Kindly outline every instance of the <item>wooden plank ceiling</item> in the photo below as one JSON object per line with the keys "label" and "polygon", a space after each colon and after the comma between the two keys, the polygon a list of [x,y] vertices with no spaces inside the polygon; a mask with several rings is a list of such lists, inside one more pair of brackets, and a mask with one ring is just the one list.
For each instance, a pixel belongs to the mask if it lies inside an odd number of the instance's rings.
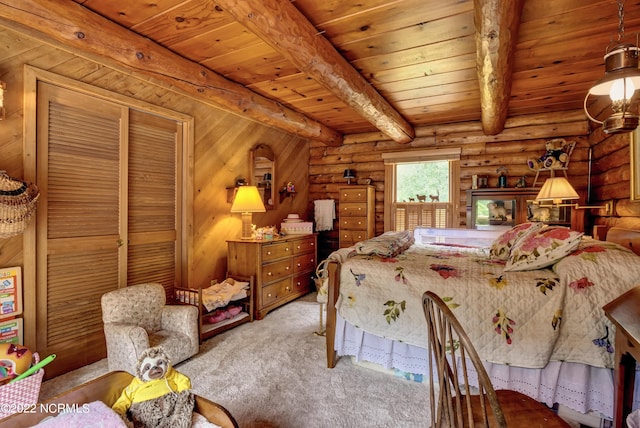
{"label": "wooden plank ceiling", "polygon": [[[167,0],[145,1],[117,0],[5,0],[0,8],[0,18],[16,22],[82,50],[92,51],[142,73],[139,62],[157,79],[175,79],[174,86],[226,108],[296,134],[334,145],[340,144],[342,135],[380,131],[401,144],[413,140],[416,127],[472,120],[482,121],[485,134],[500,133],[507,118],[523,115],[581,109],[589,87],[604,74],[603,58],[607,45],[618,37],[618,5],[616,0],[264,0]],[[625,40],[634,42],[640,23],[640,1],[627,1],[624,8]],[[58,19],[82,20],[72,29],[64,29]],[[74,41],[65,31],[83,34],[84,42]],[[138,54],[138,65],[125,55]],[[98,36],[114,39],[98,43]],[[137,51],[143,40],[147,51]]]}

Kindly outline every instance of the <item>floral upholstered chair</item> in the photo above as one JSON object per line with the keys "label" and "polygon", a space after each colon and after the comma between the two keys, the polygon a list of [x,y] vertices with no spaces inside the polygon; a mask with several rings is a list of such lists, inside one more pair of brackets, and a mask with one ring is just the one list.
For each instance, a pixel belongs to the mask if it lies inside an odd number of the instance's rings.
{"label": "floral upholstered chair", "polygon": [[138,358],[145,349],[156,346],[162,346],[171,359],[172,364],[176,364],[196,354],[199,350],[198,313],[197,307],[189,305],[166,305],[166,295],[162,284],[150,283],[121,288],[104,294],[101,299],[102,315],[107,351],[109,371],[123,370],[135,375],[135,369]]}

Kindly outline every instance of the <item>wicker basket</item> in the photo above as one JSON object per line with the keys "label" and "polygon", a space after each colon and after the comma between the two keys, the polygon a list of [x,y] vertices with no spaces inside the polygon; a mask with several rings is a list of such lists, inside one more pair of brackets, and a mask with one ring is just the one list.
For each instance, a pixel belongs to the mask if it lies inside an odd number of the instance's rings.
{"label": "wicker basket", "polygon": [[[38,401],[41,386],[44,375],[44,369],[40,369],[35,373],[23,379],[16,382],[6,384],[0,387],[0,418],[6,417],[14,413],[32,410]],[[37,352],[34,353],[34,364],[39,363],[39,356]]]}
{"label": "wicker basket", "polygon": [[37,200],[39,196],[39,190],[34,184],[25,182],[9,177],[5,171],[0,171],[0,238],[6,238],[22,233],[26,227],[35,210]]}

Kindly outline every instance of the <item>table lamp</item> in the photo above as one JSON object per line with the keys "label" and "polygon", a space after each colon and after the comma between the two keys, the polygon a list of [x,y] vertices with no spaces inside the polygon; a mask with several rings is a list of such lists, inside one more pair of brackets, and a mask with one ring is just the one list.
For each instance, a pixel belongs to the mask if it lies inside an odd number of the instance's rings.
{"label": "table lamp", "polygon": [[556,204],[561,204],[563,200],[575,200],[579,199],[579,195],[565,177],[552,177],[546,180],[536,198],[536,201],[549,202]]}
{"label": "table lamp", "polygon": [[[582,206],[577,203],[567,204],[562,203],[563,200],[578,200],[579,196],[573,187],[565,177],[551,177],[546,180],[536,198],[534,202],[541,206],[556,207],[568,206],[574,209],[599,209],[604,210],[603,215],[613,215],[613,202],[605,202],[604,205],[592,206]],[[550,205],[544,205],[540,203],[552,204]]]}
{"label": "table lamp", "polygon": [[252,224],[252,212],[267,212],[256,186],[239,186],[231,208],[231,213],[242,213],[242,234],[241,239],[252,239],[252,234],[251,226]]}
{"label": "table lamp", "polygon": [[347,184],[350,184],[351,179],[355,178],[355,171],[352,169],[345,169],[343,173],[343,178],[347,179]]}

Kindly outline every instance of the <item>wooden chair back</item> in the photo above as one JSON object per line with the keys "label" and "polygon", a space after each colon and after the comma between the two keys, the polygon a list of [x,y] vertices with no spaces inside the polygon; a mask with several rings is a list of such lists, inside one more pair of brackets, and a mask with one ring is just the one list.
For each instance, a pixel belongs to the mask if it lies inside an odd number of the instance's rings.
{"label": "wooden chair back", "polygon": [[[482,426],[493,426],[506,427],[506,421],[490,379],[476,351],[466,333],[450,309],[442,299],[432,292],[428,291],[423,295],[423,306],[428,328],[428,350],[431,357],[429,365],[429,387],[432,427],[449,427],[454,428]],[[478,389],[469,388],[469,363],[473,366],[478,378]]]}
{"label": "wooden chair back", "polygon": [[[423,306],[428,328],[429,374],[429,387],[432,427],[462,428],[467,427],[489,427],[530,428],[570,428],[570,425],[544,404],[522,393],[511,390],[495,390],[480,358],[463,328],[451,310],[441,298],[428,290],[423,296]],[[479,387],[468,387],[476,379]]]}

